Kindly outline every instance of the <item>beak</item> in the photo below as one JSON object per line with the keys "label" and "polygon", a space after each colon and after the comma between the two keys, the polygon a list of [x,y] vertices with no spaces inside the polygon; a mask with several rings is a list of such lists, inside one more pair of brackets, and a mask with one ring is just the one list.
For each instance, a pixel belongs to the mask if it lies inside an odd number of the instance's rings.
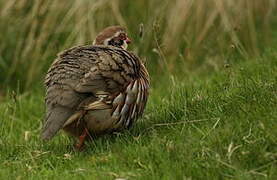
{"label": "beak", "polygon": [[125,40],[125,41],[127,44],[131,43],[131,40],[127,37]]}

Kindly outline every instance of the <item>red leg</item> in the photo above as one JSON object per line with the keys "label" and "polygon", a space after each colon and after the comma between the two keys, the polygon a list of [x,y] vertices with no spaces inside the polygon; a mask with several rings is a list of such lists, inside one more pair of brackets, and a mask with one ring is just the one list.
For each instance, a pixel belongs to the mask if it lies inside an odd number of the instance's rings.
{"label": "red leg", "polygon": [[81,135],[80,137],[79,135],[79,141],[75,146],[75,147],[77,150],[81,150],[81,149],[84,144],[84,142],[86,138],[89,134],[88,130],[86,129],[88,128],[85,128]]}

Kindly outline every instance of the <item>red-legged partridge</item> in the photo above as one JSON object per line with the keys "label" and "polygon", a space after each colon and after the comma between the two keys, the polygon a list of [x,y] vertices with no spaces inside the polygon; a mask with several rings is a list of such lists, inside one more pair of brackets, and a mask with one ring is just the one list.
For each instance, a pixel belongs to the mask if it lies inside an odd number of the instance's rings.
{"label": "red-legged partridge", "polygon": [[81,46],[74,47],[59,54],[57,58],[53,63],[48,71],[45,79],[46,95],[45,101],[46,105],[46,115],[41,135],[42,140],[50,140],[61,128],[73,136],[79,137],[80,141],[76,148],[81,147],[87,135],[92,134],[98,135],[122,130],[128,128],[142,115],[145,108],[148,96],[149,86],[149,75],[144,65],[139,58],[127,50],[127,44],[131,42],[123,28],[119,26],[112,26],[103,30],[96,38],[93,45]]}

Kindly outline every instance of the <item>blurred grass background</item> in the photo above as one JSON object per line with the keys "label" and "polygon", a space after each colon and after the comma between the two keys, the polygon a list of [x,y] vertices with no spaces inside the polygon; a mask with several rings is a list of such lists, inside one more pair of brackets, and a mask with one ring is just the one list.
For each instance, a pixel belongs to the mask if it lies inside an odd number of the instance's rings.
{"label": "blurred grass background", "polygon": [[[270,46],[273,42],[273,29],[277,27],[277,17],[276,0],[255,1],[251,0],[159,0],[141,0],[137,1],[119,0],[69,0],[65,1],[55,0],[0,0],[0,88],[2,92],[7,88],[12,89],[19,88],[20,91],[29,90],[35,85],[42,85],[43,78],[49,66],[58,52],[75,45],[90,44],[97,33],[105,27],[110,25],[119,24],[126,27],[133,42],[130,48],[146,61],[155,82],[155,77],[163,73],[178,74],[205,69],[216,70],[231,61],[235,61],[239,58],[245,59],[260,56],[263,52],[264,48]],[[139,38],[139,23],[144,23],[144,35],[142,39]]]}

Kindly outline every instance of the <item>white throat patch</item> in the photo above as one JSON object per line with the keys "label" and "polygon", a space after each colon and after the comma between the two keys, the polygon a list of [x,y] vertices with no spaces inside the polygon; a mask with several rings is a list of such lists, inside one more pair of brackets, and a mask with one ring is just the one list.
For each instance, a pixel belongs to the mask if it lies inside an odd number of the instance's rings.
{"label": "white throat patch", "polygon": [[127,50],[128,45],[124,39],[123,43],[124,42],[122,46],[121,47],[125,50]]}

